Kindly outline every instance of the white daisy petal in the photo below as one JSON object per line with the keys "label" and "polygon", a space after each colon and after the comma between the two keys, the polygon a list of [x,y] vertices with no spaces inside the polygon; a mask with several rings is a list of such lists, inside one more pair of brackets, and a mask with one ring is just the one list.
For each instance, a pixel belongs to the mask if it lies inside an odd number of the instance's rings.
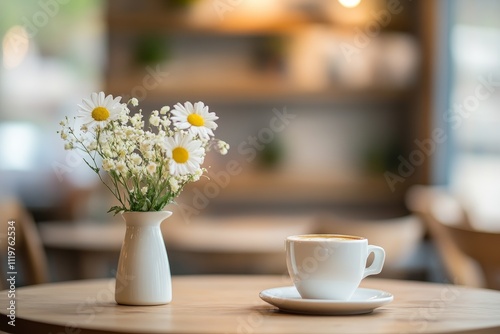
{"label": "white daisy petal", "polygon": [[91,99],[92,105],[99,105],[98,96],[98,94],[94,92],[94,93],[91,94]]}
{"label": "white daisy petal", "polygon": [[104,92],[101,91],[100,93],[99,91],[98,98],[99,105],[103,105],[104,104],[105,96]]}

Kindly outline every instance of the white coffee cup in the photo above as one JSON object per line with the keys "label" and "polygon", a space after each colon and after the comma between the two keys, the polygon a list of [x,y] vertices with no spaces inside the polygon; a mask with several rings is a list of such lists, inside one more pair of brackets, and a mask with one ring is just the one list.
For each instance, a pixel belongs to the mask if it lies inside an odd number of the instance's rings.
{"label": "white coffee cup", "polygon": [[[301,297],[305,299],[316,299],[349,300],[358,287],[362,279],[369,275],[374,275],[381,272],[385,258],[385,250],[378,246],[368,245],[368,240],[364,237],[330,234],[293,235],[286,238],[286,256],[288,272]],[[374,256],[372,264],[366,267],[368,257],[372,252]]]}

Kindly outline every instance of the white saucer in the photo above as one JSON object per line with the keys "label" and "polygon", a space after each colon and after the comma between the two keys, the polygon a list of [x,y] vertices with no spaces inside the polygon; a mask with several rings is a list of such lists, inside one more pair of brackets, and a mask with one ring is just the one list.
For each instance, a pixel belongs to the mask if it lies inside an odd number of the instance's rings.
{"label": "white saucer", "polygon": [[283,287],[273,288],[261,291],[259,295],[261,299],[277,307],[282,311],[292,313],[323,315],[346,315],[370,313],[375,309],[392,301],[393,295],[384,291],[372,289],[358,288],[349,301],[310,299],[302,299],[298,292],[294,286]]}

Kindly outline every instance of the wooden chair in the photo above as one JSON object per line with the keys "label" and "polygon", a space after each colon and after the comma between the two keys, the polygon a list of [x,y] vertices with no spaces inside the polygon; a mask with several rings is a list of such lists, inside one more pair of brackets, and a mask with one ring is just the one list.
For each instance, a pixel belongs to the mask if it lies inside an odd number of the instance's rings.
{"label": "wooden chair", "polygon": [[[45,283],[49,281],[48,264],[45,252],[39,236],[37,228],[31,216],[17,200],[11,199],[0,201],[0,256],[2,259],[2,266],[7,269],[8,243],[14,241],[14,239],[9,239],[8,230],[9,225],[15,227],[15,244],[13,247],[15,251],[15,271],[17,272],[18,284],[22,281],[22,285]],[[2,277],[0,287],[5,288],[7,284],[6,277]],[[2,275],[6,275],[9,270],[2,270]]]}
{"label": "wooden chair", "polygon": [[473,259],[478,263],[482,270],[487,288],[500,290],[500,233],[496,233],[477,231],[455,226],[448,225],[441,222],[442,226],[451,237],[456,244],[463,253]]}
{"label": "wooden chair", "polygon": [[442,188],[427,186],[414,186],[407,192],[406,202],[409,209],[423,218],[433,239],[449,277],[453,283],[479,287],[500,288],[499,272],[500,264],[500,234],[483,232],[472,229],[470,220],[466,211],[459,201]]}
{"label": "wooden chair", "polygon": [[377,245],[383,247],[386,253],[384,268],[381,274],[382,276],[394,278],[404,278],[407,274],[404,268],[405,262],[414,255],[421,242],[423,236],[424,230],[423,226],[419,218],[413,215],[388,219],[366,220],[359,220],[347,219],[328,214],[320,217],[315,228],[314,233],[331,233],[363,236],[368,239],[369,244]]}

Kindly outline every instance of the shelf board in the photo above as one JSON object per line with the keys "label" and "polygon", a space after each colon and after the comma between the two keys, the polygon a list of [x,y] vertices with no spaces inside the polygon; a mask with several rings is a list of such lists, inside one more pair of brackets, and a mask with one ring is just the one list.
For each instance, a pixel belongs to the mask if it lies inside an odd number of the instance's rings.
{"label": "shelf board", "polygon": [[[229,35],[262,35],[287,34],[299,31],[306,27],[317,24],[326,26],[343,34],[353,35],[356,28],[360,28],[359,24],[338,23],[315,17],[299,12],[290,12],[279,15],[274,18],[264,19],[258,16],[251,16],[233,17],[229,15],[222,20],[205,21],[190,17],[184,13],[173,14],[166,11],[157,11],[147,12],[109,12],[107,17],[108,29],[112,32],[152,32],[156,33],[160,32],[185,34],[214,35],[224,34]],[[401,18],[392,20],[384,30],[389,31],[412,32],[412,25],[406,20]],[[366,23],[360,27],[365,28]]]}
{"label": "shelf board", "polygon": [[237,35],[246,34],[279,34],[292,32],[314,22],[312,22],[302,15],[292,15],[280,16],[277,20],[260,21],[259,23],[258,18],[239,20],[225,20],[210,22],[196,22],[187,18],[186,15],[174,15],[166,13],[147,13],[132,13],[108,14],[108,27],[111,32],[163,32],[189,34],[193,33],[198,34],[233,34]]}
{"label": "shelf board", "polygon": [[[307,89],[291,85],[285,82],[264,80],[252,82],[221,82],[220,78],[212,83],[195,83],[191,85],[165,82],[154,89],[146,92],[148,100],[201,100],[208,102],[283,101],[302,101],[322,103],[343,102],[359,102],[395,103],[407,101],[411,97],[412,91],[408,89],[378,87],[352,88],[341,86],[334,86],[318,89]],[[122,78],[108,79],[106,91],[115,95],[131,94],[141,81]]]}

